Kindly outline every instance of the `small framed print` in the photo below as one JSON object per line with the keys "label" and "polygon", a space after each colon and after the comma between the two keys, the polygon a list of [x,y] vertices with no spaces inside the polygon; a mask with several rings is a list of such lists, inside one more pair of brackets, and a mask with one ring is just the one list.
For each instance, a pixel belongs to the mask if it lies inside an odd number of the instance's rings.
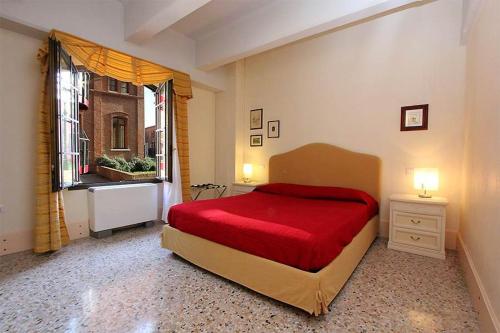
{"label": "small framed print", "polygon": [[250,111],[250,130],[261,129],[263,128],[263,109],[255,109]]}
{"label": "small framed print", "polygon": [[278,120],[274,120],[272,121],[268,121],[267,132],[267,137],[270,138],[279,138],[280,134],[280,121]]}
{"label": "small framed print", "polygon": [[423,105],[405,106],[401,108],[401,119],[400,130],[403,131],[424,130],[428,130],[428,113],[429,107],[428,103]]}
{"label": "small framed print", "polygon": [[253,147],[262,146],[262,140],[263,136],[261,135],[251,135],[250,138],[250,146]]}

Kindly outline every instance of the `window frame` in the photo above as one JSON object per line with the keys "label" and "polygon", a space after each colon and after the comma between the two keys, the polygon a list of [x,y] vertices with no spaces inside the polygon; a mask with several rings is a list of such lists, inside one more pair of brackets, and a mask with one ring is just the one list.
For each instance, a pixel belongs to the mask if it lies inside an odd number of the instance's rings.
{"label": "window frame", "polygon": [[[80,138],[79,129],[80,125],[79,116],[79,99],[78,76],[78,70],[72,61],[71,57],[62,47],[60,42],[53,38],[49,38],[49,84],[50,102],[51,122],[50,126],[51,136],[51,171],[52,191],[55,192],[74,186],[80,183],[79,167],[80,165]],[[65,115],[63,111],[61,70],[63,61],[67,64],[70,74],[70,116]],[[71,156],[71,181],[67,184],[64,178],[65,174],[64,172],[66,160],[65,157]],[[64,136],[63,129],[67,129],[69,123],[69,137]],[[66,142],[68,138],[70,142]]]}
{"label": "window frame", "polygon": [[[128,124],[129,126],[128,116],[127,114],[115,113],[111,115],[111,141],[110,150],[129,150],[129,129]],[[116,147],[115,136],[115,132],[114,121],[115,119],[119,119],[124,120],[124,147]]]}
{"label": "window frame", "polygon": [[[63,49],[60,42],[53,38],[49,38],[49,95],[51,118],[50,122],[51,146],[51,159],[52,191],[56,192],[64,189],[75,190],[87,189],[92,186],[99,186],[122,185],[140,183],[157,183],[165,181],[172,182],[173,142],[173,118],[174,106],[173,79],[158,85],[145,85],[144,88],[148,88],[156,92],[160,92],[159,87],[165,86],[163,107],[165,108],[164,121],[165,143],[162,148],[165,162],[165,171],[163,175],[160,174],[160,166],[157,158],[156,167],[157,177],[145,180],[112,182],[108,183],[81,183],[80,178],[80,169],[81,163],[80,148],[81,144],[80,131],[79,102],[83,96],[79,88],[78,69],[72,61],[72,57]],[[61,71],[63,59],[70,71],[70,85],[66,85],[66,89],[69,89],[71,98],[69,116],[67,109],[63,109],[61,95],[62,90]],[[129,119],[120,115],[112,115],[111,124],[112,129],[113,117],[120,117],[125,119],[125,144],[128,148],[129,140],[128,134]],[[63,158],[64,155],[71,155],[71,182],[64,178],[64,169],[66,166],[66,178],[68,174],[68,161]],[[63,129],[70,129],[70,136],[66,131],[66,136],[69,140],[64,141]],[[158,119],[157,101],[155,98],[155,119]],[[120,81],[115,79],[116,87],[119,93]],[[157,139],[155,151],[158,155],[159,140]],[[126,82],[129,95],[131,91],[131,85]],[[156,132],[160,125],[157,120],[156,127]],[[71,123],[70,127],[63,122]],[[67,90],[63,95],[68,95]],[[108,82],[108,92],[110,87]],[[71,148],[66,148],[65,144]],[[67,127],[63,128],[64,123]]]}
{"label": "window frame", "polygon": [[[173,171],[172,164],[173,158],[173,80],[168,80],[157,87],[155,91],[155,99],[156,141],[156,173],[157,179],[172,183],[173,179],[172,175]],[[161,116],[161,107],[162,103],[165,110],[165,125],[163,128],[159,127]],[[162,175],[161,167],[161,157],[164,156],[165,166],[165,176]],[[160,95],[163,86],[165,86],[164,93],[164,99],[161,103]],[[161,133],[165,132],[165,144],[161,145]]]}

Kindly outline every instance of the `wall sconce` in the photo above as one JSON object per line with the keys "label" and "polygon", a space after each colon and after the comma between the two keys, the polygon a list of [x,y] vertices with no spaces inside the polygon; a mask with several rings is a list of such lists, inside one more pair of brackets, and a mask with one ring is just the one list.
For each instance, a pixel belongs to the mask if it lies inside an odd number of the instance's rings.
{"label": "wall sconce", "polygon": [[439,174],[438,169],[434,168],[417,168],[414,172],[414,188],[421,191],[418,196],[422,198],[430,198],[433,196],[427,192],[429,191],[437,191],[439,186]]}
{"label": "wall sconce", "polygon": [[244,164],[243,165],[243,179],[244,183],[250,183],[253,173],[253,168],[252,164],[246,163]]}

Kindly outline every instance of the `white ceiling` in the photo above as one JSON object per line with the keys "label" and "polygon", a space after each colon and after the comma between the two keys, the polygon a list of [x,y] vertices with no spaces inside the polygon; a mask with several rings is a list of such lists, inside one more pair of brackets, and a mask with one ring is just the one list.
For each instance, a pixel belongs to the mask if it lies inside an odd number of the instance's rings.
{"label": "white ceiling", "polygon": [[177,22],[171,26],[172,29],[193,39],[198,40],[229,23],[230,23],[260,7],[275,1],[273,0],[213,0],[208,3]]}
{"label": "white ceiling", "polygon": [[164,30],[180,34],[193,42],[194,58],[195,66],[204,70],[210,70],[231,62],[314,35],[346,25],[362,21],[372,17],[389,14],[399,10],[403,10],[428,3],[435,0],[119,0],[124,8],[124,20],[125,40],[139,44],[145,43]]}

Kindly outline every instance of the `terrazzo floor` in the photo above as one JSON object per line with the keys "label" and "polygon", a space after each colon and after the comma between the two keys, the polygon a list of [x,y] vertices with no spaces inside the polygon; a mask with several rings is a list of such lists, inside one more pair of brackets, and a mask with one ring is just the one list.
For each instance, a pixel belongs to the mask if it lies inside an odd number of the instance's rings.
{"label": "terrazzo floor", "polygon": [[161,224],[150,228],[137,228],[119,232],[109,238],[98,240],[90,238],[76,241],[59,252],[48,255],[34,255],[28,252],[0,257],[0,332],[249,332],[479,332],[477,316],[473,309],[455,253],[450,251],[444,261],[386,249],[386,240],[376,240],[349,281],[331,305],[329,314],[314,318],[306,313],[263,296],[196,267],[160,247]]}

